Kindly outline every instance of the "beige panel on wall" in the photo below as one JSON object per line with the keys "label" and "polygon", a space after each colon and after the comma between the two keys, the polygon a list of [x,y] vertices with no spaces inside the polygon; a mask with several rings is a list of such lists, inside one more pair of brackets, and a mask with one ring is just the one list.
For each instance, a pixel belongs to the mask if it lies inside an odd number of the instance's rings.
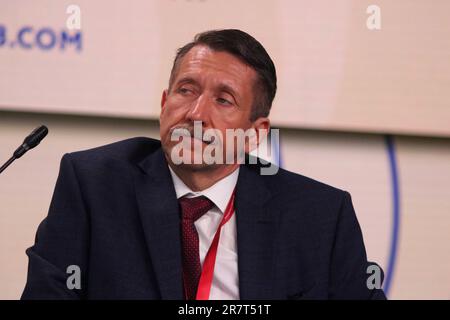
{"label": "beige panel on wall", "polygon": [[[370,132],[390,132],[445,136],[450,136],[450,58],[450,21],[447,16],[450,11],[450,2],[445,0],[380,0],[375,3],[381,11],[381,30],[368,30],[367,21],[372,14],[365,11],[374,2],[366,0],[319,1],[297,0],[227,0],[184,1],[180,0],[133,1],[133,5],[121,0],[76,1],[81,11],[81,50],[77,51],[76,43],[63,42],[62,32],[73,37],[78,31],[68,31],[65,25],[68,16],[66,9],[72,1],[42,0],[3,1],[0,16],[0,108],[69,113],[97,114],[144,118],[157,118],[161,93],[166,86],[175,50],[192,39],[197,32],[219,28],[241,28],[261,41],[273,58],[278,69],[279,89],[272,117],[276,125],[298,128],[313,128]],[[32,45],[33,49],[23,49],[16,34],[26,26],[33,28],[24,35],[25,42]],[[46,50],[40,49],[38,43],[50,44],[52,35],[56,36],[55,45]],[[46,26],[51,30],[38,36]]]}

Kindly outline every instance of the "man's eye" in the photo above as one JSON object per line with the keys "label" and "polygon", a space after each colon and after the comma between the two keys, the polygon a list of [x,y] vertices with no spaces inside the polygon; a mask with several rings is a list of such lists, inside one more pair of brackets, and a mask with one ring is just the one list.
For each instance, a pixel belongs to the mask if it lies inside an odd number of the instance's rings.
{"label": "man's eye", "polygon": [[182,94],[187,94],[191,92],[192,91],[187,88],[183,87],[182,87],[177,90],[177,91]]}
{"label": "man's eye", "polygon": [[217,101],[218,102],[221,104],[226,105],[231,105],[233,104],[229,101],[223,98],[218,98]]}

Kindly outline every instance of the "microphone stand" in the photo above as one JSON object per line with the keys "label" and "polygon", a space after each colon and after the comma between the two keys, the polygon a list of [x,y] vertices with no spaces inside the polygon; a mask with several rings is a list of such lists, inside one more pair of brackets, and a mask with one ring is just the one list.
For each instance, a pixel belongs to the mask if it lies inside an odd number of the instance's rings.
{"label": "microphone stand", "polygon": [[0,173],[1,173],[15,160],[17,159],[13,156],[7,161],[7,162],[0,167]]}
{"label": "microphone stand", "polygon": [[0,174],[15,160],[19,158],[28,151],[33,148],[37,146],[45,137],[48,133],[48,128],[43,125],[38,127],[32,131],[30,135],[27,136],[21,146],[18,147],[11,158],[4,164],[0,168]]}

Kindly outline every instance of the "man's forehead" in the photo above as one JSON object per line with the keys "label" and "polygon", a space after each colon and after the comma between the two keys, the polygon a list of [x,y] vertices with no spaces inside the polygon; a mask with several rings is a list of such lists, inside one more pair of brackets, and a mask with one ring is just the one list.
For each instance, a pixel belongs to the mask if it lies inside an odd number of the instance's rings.
{"label": "man's forehead", "polygon": [[204,45],[199,45],[192,48],[181,60],[178,70],[178,78],[183,77],[182,75],[187,73],[191,74],[204,71],[209,72],[219,72],[226,76],[227,75],[237,80],[241,80],[246,81],[251,80],[256,76],[256,72],[249,66],[236,57],[229,53],[224,51],[216,51]]}

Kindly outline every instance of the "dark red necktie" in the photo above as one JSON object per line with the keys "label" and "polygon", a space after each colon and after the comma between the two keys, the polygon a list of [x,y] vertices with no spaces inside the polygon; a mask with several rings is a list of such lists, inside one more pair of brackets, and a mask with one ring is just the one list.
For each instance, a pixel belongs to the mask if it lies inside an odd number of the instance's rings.
{"label": "dark red necktie", "polygon": [[183,198],[179,199],[182,213],[181,227],[182,239],[182,252],[183,274],[184,283],[187,300],[195,300],[198,285],[201,273],[201,267],[199,251],[199,238],[194,223],[199,218],[213,207],[213,203],[207,198],[203,196],[192,198]]}

